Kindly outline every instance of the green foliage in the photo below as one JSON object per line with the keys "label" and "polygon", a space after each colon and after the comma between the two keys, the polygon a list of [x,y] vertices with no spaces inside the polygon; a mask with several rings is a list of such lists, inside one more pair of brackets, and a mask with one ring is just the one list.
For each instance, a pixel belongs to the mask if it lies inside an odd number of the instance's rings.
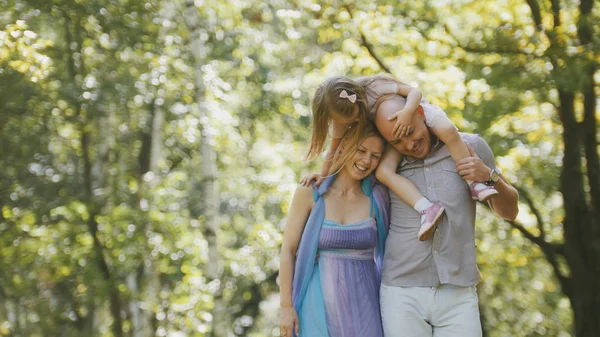
{"label": "green foliage", "polygon": [[[563,147],[557,135],[562,129],[556,114],[558,82],[578,90],[581,85],[581,60],[598,60],[598,40],[587,46],[577,45],[575,3],[563,1],[564,31],[549,30],[549,36],[564,41],[565,50],[547,50],[547,37],[536,30],[529,8],[523,1],[392,1],[355,3],[298,1],[194,1],[201,19],[201,38],[205,53],[200,75],[207,95],[196,98],[196,81],[190,34],[184,22],[185,1],[130,0],[54,1],[0,0],[5,12],[0,15],[0,184],[0,336],[117,336],[115,317],[123,318],[122,335],[134,335],[137,311],[150,318],[149,328],[159,336],[205,336],[210,330],[215,289],[221,285],[235,335],[256,337],[277,335],[276,303],[279,244],[292,193],[300,176],[318,169],[320,163],[303,162],[310,133],[310,100],[317,85],[327,76],[335,74],[362,75],[383,72],[384,65],[402,81],[419,86],[430,101],[444,108],[460,129],[481,134],[489,141],[507,178],[527,192],[534,204],[523,203],[518,221],[528,230],[539,234],[533,208],[542,215],[548,241],[561,243],[563,210],[558,185]],[[478,262],[485,280],[478,286],[484,326],[488,336],[571,336],[572,327],[571,309],[542,252],[514,229],[483,210],[477,225]],[[204,158],[200,152],[201,132],[212,133],[218,171],[219,211],[218,247],[222,257],[222,278],[207,283],[208,244],[204,236],[203,195],[198,194]],[[544,14],[539,20],[551,28],[552,16]],[[210,118],[200,118],[199,107],[209,112]],[[589,19],[598,21],[598,5]],[[598,25],[591,25],[594,36],[600,36]],[[115,315],[113,304],[120,303],[120,311]]]}

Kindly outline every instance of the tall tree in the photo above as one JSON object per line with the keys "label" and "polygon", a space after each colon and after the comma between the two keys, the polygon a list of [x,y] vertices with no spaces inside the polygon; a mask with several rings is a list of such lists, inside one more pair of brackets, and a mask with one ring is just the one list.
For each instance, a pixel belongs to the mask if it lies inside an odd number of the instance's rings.
{"label": "tall tree", "polygon": [[193,105],[194,113],[200,121],[200,150],[202,166],[200,180],[195,182],[193,194],[198,194],[202,198],[194,198],[196,202],[201,202],[201,205],[191,204],[191,213],[193,217],[203,220],[203,234],[208,246],[208,259],[206,269],[207,282],[212,285],[214,306],[212,313],[212,328],[208,335],[216,337],[224,337],[230,335],[226,309],[223,299],[223,286],[220,277],[221,273],[220,256],[218,249],[219,213],[219,196],[217,182],[216,152],[213,146],[214,139],[211,125],[212,119],[211,112],[206,103],[205,75],[202,68],[207,61],[207,56],[209,52],[207,42],[207,30],[202,27],[202,21],[194,0],[185,0],[184,20],[189,30],[189,48],[192,55],[194,72],[195,100]]}

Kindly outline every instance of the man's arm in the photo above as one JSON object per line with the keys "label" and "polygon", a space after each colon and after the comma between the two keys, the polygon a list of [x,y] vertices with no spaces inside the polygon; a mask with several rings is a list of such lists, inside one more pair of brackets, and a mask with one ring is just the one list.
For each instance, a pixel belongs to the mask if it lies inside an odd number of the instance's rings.
{"label": "man's arm", "polygon": [[496,214],[505,219],[510,221],[515,220],[519,212],[518,205],[518,191],[511,185],[500,174],[500,177],[494,185],[499,194],[491,197],[488,201],[489,206],[493,209]]}
{"label": "man's arm", "polygon": [[[461,160],[456,163],[457,172],[465,179],[482,182],[489,181],[490,173],[495,166],[495,161],[494,156],[487,142],[478,136],[471,135],[477,139],[471,139],[467,143],[472,156]],[[491,197],[488,201],[489,207],[499,216],[507,220],[514,220],[517,216],[519,211],[518,206],[518,191],[501,176],[494,185],[499,194]]]}

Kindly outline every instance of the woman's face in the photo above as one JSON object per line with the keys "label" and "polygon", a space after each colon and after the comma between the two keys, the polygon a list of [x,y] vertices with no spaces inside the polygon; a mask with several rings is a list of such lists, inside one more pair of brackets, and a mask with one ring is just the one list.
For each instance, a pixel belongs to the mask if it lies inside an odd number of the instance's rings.
{"label": "woman's face", "polygon": [[350,174],[350,176],[358,180],[362,180],[370,174],[377,168],[384,150],[384,140],[378,136],[369,136],[360,143],[356,152],[350,161],[346,164],[344,169]]}

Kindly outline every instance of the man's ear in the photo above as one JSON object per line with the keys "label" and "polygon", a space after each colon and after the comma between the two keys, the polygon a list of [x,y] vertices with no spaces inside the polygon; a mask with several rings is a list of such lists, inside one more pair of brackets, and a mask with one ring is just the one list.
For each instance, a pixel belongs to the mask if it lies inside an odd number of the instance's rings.
{"label": "man's ear", "polygon": [[416,114],[415,114],[419,119],[424,120],[425,120],[424,110],[422,106],[423,105],[419,105],[416,110]]}

